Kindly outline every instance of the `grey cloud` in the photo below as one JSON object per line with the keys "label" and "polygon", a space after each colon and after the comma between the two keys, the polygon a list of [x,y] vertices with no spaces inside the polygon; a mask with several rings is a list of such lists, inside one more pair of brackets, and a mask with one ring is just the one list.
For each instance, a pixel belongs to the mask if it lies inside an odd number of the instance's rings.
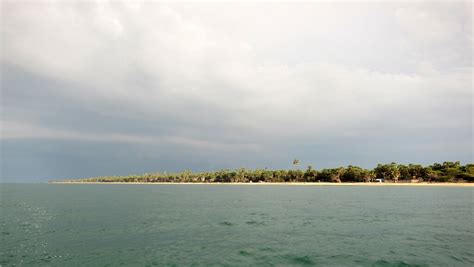
{"label": "grey cloud", "polygon": [[[339,3],[191,4],[130,3],[113,1],[96,3],[2,3],[2,53],[2,153],[2,177],[23,179],[37,172],[41,177],[76,176],[138,172],[153,170],[206,169],[240,167],[285,167],[295,157],[319,167],[353,163],[369,166],[379,162],[392,160],[422,162],[450,160],[472,161],[472,14],[465,11],[469,3],[446,4],[372,3],[343,5]],[[16,167],[30,163],[35,166],[30,173],[15,174]],[[130,151],[121,155],[115,164],[107,161],[107,155],[115,156],[118,151]],[[69,166],[88,162],[89,170]],[[71,175],[54,161],[71,168]],[[91,161],[108,162],[103,168]],[[52,148],[45,155],[42,151],[44,147]]]}

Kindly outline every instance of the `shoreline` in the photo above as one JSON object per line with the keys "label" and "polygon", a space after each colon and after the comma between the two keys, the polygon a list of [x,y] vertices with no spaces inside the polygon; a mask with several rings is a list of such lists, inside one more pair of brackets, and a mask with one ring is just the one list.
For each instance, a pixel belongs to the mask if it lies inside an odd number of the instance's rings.
{"label": "shoreline", "polygon": [[204,183],[200,182],[192,183],[182,182],[184,183],[176,182],[88,182],[66,181],[52,181],[47,184],[81,184],[122,185],[230,185],[269,186],[277,185],[296,186],[429,186],[462,187],[474,187],[474,183],[430,183],[426,182],[414,183],[382,183],[372,182],[350,183],[339,183],[317,182],[313,183],[297,182],[291,182],[287,183],[283,182],[254,183]]}

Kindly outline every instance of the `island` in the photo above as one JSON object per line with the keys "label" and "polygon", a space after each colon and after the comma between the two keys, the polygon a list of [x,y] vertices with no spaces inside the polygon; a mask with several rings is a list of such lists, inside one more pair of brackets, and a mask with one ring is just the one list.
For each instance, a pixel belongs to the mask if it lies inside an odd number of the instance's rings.
{"label": "island", "polygon": [[309,165],[304,171],[298,168],[299,161],[295,159],[293,163],[295,169],[283,170],[257,169],[253,170],[243,168],[234,170],[227,169],[209,172],[200,172],[184,171],[176,173],[159,172],[137,175],[115,176],[105,176],[77,179],[66,179],[51,181],[49,183],[167,183],[222,184],[316,184],[398,184],[445,184],[449,183],[474,185],[474,164],[461,165],[459,161],[438,163],[427,166],[416,164],[398,164],[393,162],[389,164],[378,164],[373,170],[350,165],[346,167],[331,168],[318,170]]}

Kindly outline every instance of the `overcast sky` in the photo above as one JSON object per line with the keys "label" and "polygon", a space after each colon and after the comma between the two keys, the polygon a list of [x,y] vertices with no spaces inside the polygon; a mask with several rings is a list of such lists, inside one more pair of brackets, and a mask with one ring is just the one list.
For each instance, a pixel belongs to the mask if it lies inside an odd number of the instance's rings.
{"label": "overcast sky", "polygon": [[299,159],[303,169],[309,164],[316,168],[356,165],[373,168],[377,163],[399,162],[428,164],[446,161],[473,162],[473,62],[472,3],[341,3],[240,3],[201,3],[185,4],[121,2],[35,2],[1,1],[1,181],[19,182],[104,175],[121,175],[156,171],[213,170],[224,168],[289,168],[294,158]]}

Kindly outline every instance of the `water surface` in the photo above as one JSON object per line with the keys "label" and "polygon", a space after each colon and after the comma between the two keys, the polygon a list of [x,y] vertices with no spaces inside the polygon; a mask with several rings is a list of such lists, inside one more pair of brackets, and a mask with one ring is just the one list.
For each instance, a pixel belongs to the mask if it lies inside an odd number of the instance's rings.
{"label": "water surface", "polygon": [[305,186],[191,185],[117,185],[1,184],[0,235],[0,266],[38,265],[55,266],[115,266],[119,265],[152,266],[156,265],[195,266],[290,266],[313,265],[336,266],[470,266],[474,265],[473,187],[394,187],[336,186]]}

